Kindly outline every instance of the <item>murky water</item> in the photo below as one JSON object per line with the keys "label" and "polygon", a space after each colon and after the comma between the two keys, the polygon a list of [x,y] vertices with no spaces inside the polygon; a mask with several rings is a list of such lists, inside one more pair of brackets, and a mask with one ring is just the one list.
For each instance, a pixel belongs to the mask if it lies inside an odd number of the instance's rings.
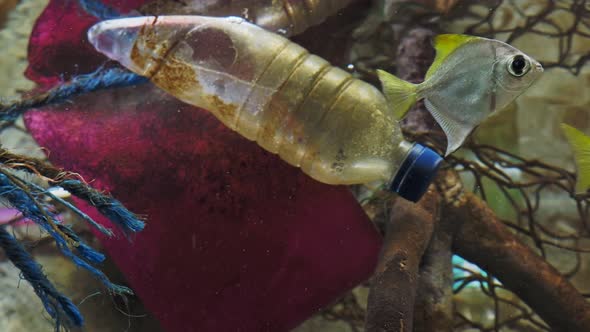
{"label": "murky water", "polygon": [[[590,135],[590,6],[584,1],[507,0],[499,1],[326,1],[322,2],[224,1],[115,0],[111,1],[0,1],[0,107],[0,172],[10,180],[3,192],[2,228],[25,245],[59,292],[71,299],[85,317],[84,331],[362,331],[410,331],[521,331],[582,330],[590,324],[590,309],[585,300],[590,289],[588,188],[575,187],[584,169],[562,130],[562,122]],[[413,205],[390,191],[396,171],[413,169],[398,146],[401,140],[420,143],[443,156],[451,130],[418,100],[402,121],[380,106],[400,100],[382,95],[377,69],[384,70],[412,83],[421,83],[436,54],[433,41],[438,34],[464,34],[504,41],[543,64],[543,75],[505,108],[486,115],[457,151],[447,156],[424,199]],[[22,281],[9,253],[0,263],[0,331],[51,331],[55,325],[52,312],[72,326],[71,316],[54,301],[45,307],[27,280]],[[37,186],[58,188],[65,178],[81,180],[102,193],[108,193],[145,221],[145,230],[125,236],[98,202],[64,191],[63,199],[81,207],[82,215]],[[113,282],[130,287],[135,294],[122,297],[108,290],[109,284],[65,258],[38,221],[13,221],[23,210],[10,195],[10,183],[39,203],[74,254],[103,271]],[[463,60],[444,74],[437,92],[452,85],[453,107],[483,95],[495,95],[486,105],[493,105],[509,90],[497,74],[486,81],[472,75],[474,63],[489,63],[462,53]],[[142,15],[160,15],[150,26],[121,26],[105,53],[118,62],[97,51],[87,37],[87,29],[103,19]],[[277,35],[272,44],[257,27],[229,32],[212,24],[201,26],[188,19],[166,21],[161,15],[240,15]],[[80,242],[108,255],[105,264],[95,264],[78,250]],[[448,107],[457,123],[470,123],[476,108],[461,110]],[[110,239],[84,220],[85,215],[116,231]],[[333,69],[292,44],[281,43],[285,37],[340,69]],[[463,44],[438,47],[450,60]],[[355,78],[370,84],[347,90]],[[400,163],[389,166],[387,157],[400,154]],[[72,226],[73,236],[62,225]],[[7,117],[8,109],[19,117]],[[333,186],[321,182],[350,184]]]}

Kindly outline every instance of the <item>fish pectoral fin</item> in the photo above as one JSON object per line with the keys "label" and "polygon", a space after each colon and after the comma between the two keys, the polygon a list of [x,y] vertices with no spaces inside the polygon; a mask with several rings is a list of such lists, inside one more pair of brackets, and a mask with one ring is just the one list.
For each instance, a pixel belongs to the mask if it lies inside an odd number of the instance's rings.
{"label": "fish pectoral fin", "polygon": [[562,122],[561,127],[573,151],[577,169],[576,193],[585,193],[589,187],[590,189],[590,137],[573,127],[563,123]]}
{"label": "fish pectoral fin", "polygon": [[445,153],[445,157],[455,151],[460,147],[477,124],[462,123],[439,111],[436,106],[431,103],[428,99],[425,99],[425,105],[437,122],[442,128],[447,138],[447,148]]}
{"label": "fish pectoral fin", "polygon": [[398,120],[402,119],[407,112],[416,101],[418,97],[417,89],[417,85],[403,80],[383,70],[377,70],[378,76],[382,84],[384,94],[393,111],[394,118]]}

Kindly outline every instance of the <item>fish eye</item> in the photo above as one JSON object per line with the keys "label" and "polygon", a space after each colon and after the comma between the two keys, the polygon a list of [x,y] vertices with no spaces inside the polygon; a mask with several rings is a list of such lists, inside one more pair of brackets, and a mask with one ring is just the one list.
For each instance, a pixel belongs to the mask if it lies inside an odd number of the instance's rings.
{"label": "fish eye", "polygon": [[521,55],[517,55],[512,58],[512,59],[508,65],[508,69],[509,73],[513,75],[513,76],[520,77],[524,75],[529,70],[530,66],[527,60]]}

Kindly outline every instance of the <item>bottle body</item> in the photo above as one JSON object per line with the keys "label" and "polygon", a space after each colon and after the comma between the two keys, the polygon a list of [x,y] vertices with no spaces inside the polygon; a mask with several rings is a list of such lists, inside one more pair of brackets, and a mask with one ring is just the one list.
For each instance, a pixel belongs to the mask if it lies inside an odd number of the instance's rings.
{"label": "bottle body", "polygon": [[[101,51],[137,73],[148,77],[159,87],[185,102],[208,110],[227,126],[293,165],[299,167],[314,179],[329,184],[356,184],[377,181],[391,182],[412,147],[404,140],[397,122],[392,117],[384,96],[372,85],[356,79],[287,39],[237,18],[218,18],[191,16],[126,18],[126,22],[107,21],[93,27],[89,33],[91,41]],[[118,25],[126,26],[122,32]]]}

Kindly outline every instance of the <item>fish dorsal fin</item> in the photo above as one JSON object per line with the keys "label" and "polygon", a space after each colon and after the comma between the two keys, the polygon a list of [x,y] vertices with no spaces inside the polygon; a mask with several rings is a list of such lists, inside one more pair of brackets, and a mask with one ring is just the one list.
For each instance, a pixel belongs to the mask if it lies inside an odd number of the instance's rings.
{"label": "fish dorsal fin", "polygon": [[434,47],[436,51],[436,56],[425,77],[427,79],[432,76],[450,54],[458,48],[472,41],[477,39],[478,37],[456,34],[443,34],[437,35],[434,39]]}
{"label": "fish dorsal fin", "polygon": [[447,138],[447,148],[445,154],[447,156],[459,148],[476,125],[466,123],[462,123],[442,113],[427,99],[425,99],[425,106],[429,111],[443,130]]}
{"label": "fish dorsal fin", "polygon": [[382,84],[383,92],[393,112],[394,118],[399,121],[407,112],[416,101],[418,97],[417,92],[417,86],[409,82],[403,80],[383,70],[377,70],[378,76]]}
{"label": "fish dorsal fin", "polygon": [[590,138],[575,128],[563,123],[562,122],[561,127],[568,141],[572,148],[577,168],[577,172],[576,193],[585,193],[589,187],[590,189]]}

